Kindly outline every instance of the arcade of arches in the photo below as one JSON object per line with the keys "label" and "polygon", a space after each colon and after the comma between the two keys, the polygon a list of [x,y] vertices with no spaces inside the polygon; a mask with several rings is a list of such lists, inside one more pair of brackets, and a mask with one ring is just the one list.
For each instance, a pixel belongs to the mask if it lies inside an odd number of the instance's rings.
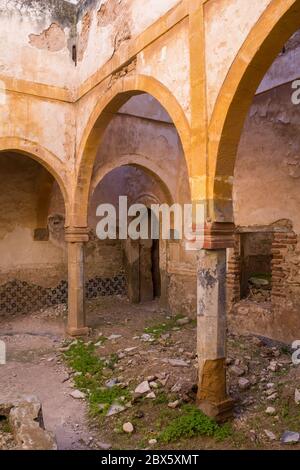
{"label": "arcade of arches", "polygon": [[[173,314],[181,314],[197,320],[198,405],[206,414],[223,419],[231,414],[232,404],[226,388],[226,328],[239,333],[252,333],[287,343],[299,339],[300,274],[299,221],[300,138],[298,130],[299,107],[292,98],[298,74],[296,65],[300,55],[300,0],[170,0],[142,2],[138,0],[104,0],[82,1],[78,6],[59,0],[28,2],[20,12],[17,0],[6,5],[0,0],[0,29],[6,45],[0,53],[0,316],[31,312],[48,305],[68,303],[66,334],[84,337],[90,330],[84,300],[109,295],[127,296],[133,304],[159,298],[160,305]],[[96,236],[97,207],[102,203],[118,206],[119,196],[127,196],[129,204],[142,203],[151,211],[151,204],[201,203],[205,206],[204,246],[198,250],[188,251],[181,240],[101,240]]]}

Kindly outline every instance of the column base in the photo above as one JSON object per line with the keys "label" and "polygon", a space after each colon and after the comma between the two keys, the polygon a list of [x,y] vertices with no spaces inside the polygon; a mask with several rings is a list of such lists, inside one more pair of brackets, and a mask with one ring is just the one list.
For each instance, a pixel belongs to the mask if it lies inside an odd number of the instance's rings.
{"label": "column base", "polygon": [[79,336],[87,336],[89,333],[89,328],[87,327],[78,328],[74,327],[67,327],[66,329],[66,333],[70,336],[74,337]]}
{"label": "column base", "polygon": [[215,419],[219,423],[223,423],[233,418],[233,414],[234,402],[229,396],[228,398],[221,402],[217,403],[213,403],[206,400],[201,400],[196,404],[202,412],[206,415],[210,417]]}

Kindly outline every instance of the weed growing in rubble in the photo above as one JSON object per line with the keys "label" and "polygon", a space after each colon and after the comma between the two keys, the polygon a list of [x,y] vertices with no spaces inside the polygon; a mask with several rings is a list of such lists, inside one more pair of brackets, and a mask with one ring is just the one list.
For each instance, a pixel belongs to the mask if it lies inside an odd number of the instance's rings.
{"label": "weed growing in rubble", "polygon": [[174,328],[178,327],[177,321],[183,317],[182,315],[178,315],[176,316],[171,318],[165,322],[163,323],[156,324],[152,326],[145,328],[144,331],[146,334],[150,334],[156,338],[157,339],[164,334],[165,334],[170,331]]}
{"label": "weed growing in rubble", "polygon": [[187,405],[182,408],[182,414],[171,421],[159,436],[159,440],[164,443],[168,443],[177,441],[182,438],[191,438],[197,436],[202,436],[213,437],[217,440],[221,441],[231,436],[232,432],[230,425],[227,424],[223,426],[218,425],[214,420],[205,415],[197,408],[191,405]]}
{"label": "weed growing in rubble", "polygon": [[122,389],[116,385],[110,388],[104,386],[107,379],[103,374],[103,368],[109,368],[113,369],[118,359],[116,355],[112,355],[107,359],[103,359],[98,357],[95,352],[95,347],[93,343],[86,343],[79,341],[70,346],[68,351],[64,353],[65,360],[72,369],[77,373],[74,377],[74,383],[77,388],[86,394],[92,416],[104,415],[112,404],[118,402],[122,402],[129,397],[129,391]]}

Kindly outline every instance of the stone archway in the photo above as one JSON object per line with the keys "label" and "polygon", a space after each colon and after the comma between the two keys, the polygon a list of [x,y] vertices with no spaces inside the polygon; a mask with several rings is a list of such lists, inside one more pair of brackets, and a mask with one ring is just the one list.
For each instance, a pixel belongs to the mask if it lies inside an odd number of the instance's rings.
{"label": "stone archway", "polygon": [[[37,145],[17,138],[0,139],[1,187],[1,228],[0,233],[1,271],[0,275],[1,307],[1,314],[16,314],[33,312],[42,308],[65,303],[67,299],[67,267],[66,252],[64,240],[64,224],[66,211],[68,188],[57,173],[59,166],[58,159]],[[54,233],[52,221],[59,215],[63,221]]]}
{"label": "stone archway", "polygon": [[235,59],[218,96],[208,128],[209,183],[208,194],[209,209],[212,220],[223,222],[233,222],[232,197],[232,181],[237,151],[245,119],[255,93],[263,77],[282,48],[284,44],[299,27],[300,0],[273,0],[266,9],[261,17],[250,33]]}
{"label": "stone archway", "polygon": [[77,178],[74,195],[74,204],[73,215],[74,221],[73,225],[80,227],[86,226],[88,200],[92,173],[97,151],[103,137],[104,133],[112,119],[114,113],[132,97],[146,92],[157,100],[170,116],[179,135],[187,165],[188,172],[190,168],[190,127],[186,117],[181,107],[177,101],[167,88],[155,79],[151,77],[140,75],[130,76],[121,79],[100,99],[92,113],[82,139],[79,145],[78,158],[78,163],[76,172]]}

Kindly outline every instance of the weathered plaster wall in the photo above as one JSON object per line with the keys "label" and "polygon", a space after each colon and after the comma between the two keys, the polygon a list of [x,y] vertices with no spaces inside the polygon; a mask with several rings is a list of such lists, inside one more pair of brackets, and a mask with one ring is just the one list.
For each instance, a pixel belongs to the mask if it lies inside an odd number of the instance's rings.
{"label": "weathered plaster wall", "polygon": [[[43,168],[32,160],[20,155],[4,153],[0,155],[0,176],[1,182],[0,201],[0,280],[1,284],[17,279],[45,287],[55,287],[61,279],[66,278],[66,252],[64,242],[60,235],[50,229],[49,241],[34,241],[34,230],[38,228],[39,182],[42,176]],[[53,198],[61,202],[57,203],[53,213],[54,206],[49,210],[48,216],[58,215],[64,215],[64,207],[61,200],[58,187],[53,189]]]}
{"label": "weathered plaster wall", "polygon": [[37,143],[39,147],[44,148],[64,163],[64,167],[60,171],[65,171],[66,175],[72,170],[74,163],[75,141],[76,136],[75,131],[75,109],[72,105],[58,101],[52,101],[44,100],[27,95],[23,95],[15,93],[6,92],[0,95],[0,119],[1,123],[0,130],[0,138],[16,138]]}
{"label": "weathered plaster wall", "polygon": [[300,139],[298,126],[300,111],[299,106],[292,105],[291,98],[291,84],[287,84],[255,97],[254,101],[247,119],[239,148],[234,177],[234,208],[236,225],[266,225],[281,219],[289,219],[293,222],[296,233],[300,233],[299,209],[300,205],[299,179],[300,175],[300,159],[299,155]]}
{"label": "weathered plaster wall", "polygon": [[[173,125],[167,122],[156,122],[151,118],[139,118],[139,108],[129,110],[129,105],[126,105],[112,120],[107,129],[97,156],[94,171],[94,180],[93,185],[99,180],[99,176],[111,169],[122,164],[129,162],[146,167],[160,178],[169,191],[173,201],[185,202],[189,202],[190,198],[187,169],[179,137]],[[144,108],[143,114],[148,116],[146,108]],[[135,111],[135,116],[128,114]]]}
{"label": "weathered plaster wall", "polygon": [[206,59],[207,92],[208,106],[208,114],[211,115],[217,97],[231,65],[235,57],[250,31],[266,8],[270,4],[271,0],[253,0],[249,1],[241,0],[211,0],[205,4],[205,25]]}
{"label": "weathered plaster wall", "polygon": [[57,0],[51,0],[46,2],[42,0],[28,1],[14,0],[10,1],[0,0],[0,75],[51,85],[63,87],[71,87],[75,70],[72,58],[72,46],[75,42],[75,29],[76,7],[68,2]]}
{"label": "weathered plaster wall", "polygon": [[190,118],[190,73],[189,50],[189,38],[188,19],[185,19],[168,32],[154,43],[151,44],[138,55],[137,66],[137,72],[141,74],[152,76],[168,88],[180,104],[188,119]]}
{"label": "weathered plaster wall", "polygon": [[[177,0],[165,0],[162,2],[158,0],[147,1],[143,0],[124,0],[121,2],[117,0],[86,0],[80,8],[78,19],[78,57],[79,61],[78,66],[79,82],[85,81],[88,77],[92,75],[111,58],[119,50],[121,45],[136,37],[169,10],[181,1]],[[95,62],[95,55],[98,59]]]}
{"label": "weathered plaster wall", "polygon": [[[233,327],[245,333],[251,331],[283,341],[289,342],[295,340],[300,327],[299,307],[300,303],[299,257],[300,247],[300,221],[299,217],[300,199],[299,185],[300,171],[300,160],[299,156],[300,140],[298,125],[300,113],[300,108],[291,103],[292,90],[290,82],[256,96],[246,121],[239,148],[234,177],[234,207],[235,221],[238,226],[264,226],[272,224],[287,230],[287,234],[276,234],[272,252],[273,257],[272,266],[273,283],[272,296],[272,304],[268,306],[251,304],[236,306],[233,311],[231,321]],[[284,56],[277,61],[277,68],[284,71]]]}
{"label": "weathered plaster wall", "polygon": [[271,67],[263,79],[256,93],[260,93],[289,82],[290,82],[299,78],[299,69],[297,65],[299,63],[300,55],[300,31],[297,31],[284,46],[282,52],[276,59],[273,63]]}

